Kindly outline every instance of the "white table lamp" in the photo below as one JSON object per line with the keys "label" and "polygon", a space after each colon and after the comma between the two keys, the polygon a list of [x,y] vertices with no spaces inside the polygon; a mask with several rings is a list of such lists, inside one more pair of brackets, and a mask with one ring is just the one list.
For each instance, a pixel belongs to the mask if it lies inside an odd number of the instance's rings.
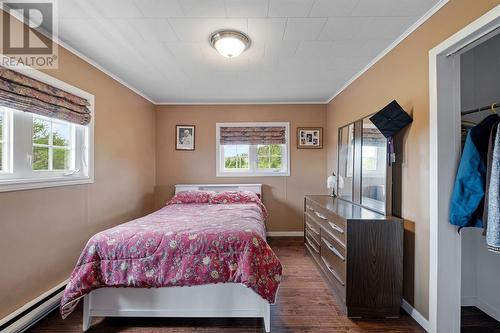
{"label": "white table lamp", "polygon": [[335,189],[337,180],[335,173],[331,173],[333,174],[327,178],[327,188],[332,190],[331,191],[330,196],[332,197],[336,197]]}

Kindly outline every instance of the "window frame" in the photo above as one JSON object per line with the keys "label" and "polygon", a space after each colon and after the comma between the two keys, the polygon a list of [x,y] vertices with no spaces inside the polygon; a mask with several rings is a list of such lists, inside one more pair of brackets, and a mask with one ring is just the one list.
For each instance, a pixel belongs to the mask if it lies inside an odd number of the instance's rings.
{"label": "window frame", "polygon": [[[216,156],[215,160],[216,164],[216,177],[268,177],[283,177],[290,176],[290,129],[290,122],[235,122],[233,123],[216,123]],[[220,145],[220,127],[271,127],[274,126],[280,126],[285,127],[285,132],[286,142],[284,145],[285,152],[282,156],[283,160],[282,163],[286,168],[283,172],[276,169],[257,169],[257,145],[249,145],[249,168],[247,171],[237,170],[228,170],[224,168],[223,145]]]}
{"label": "window frame", "polygon": [[2,130],[2,137],[0,137],[0,144],[2,147],[2,167],[0,170],[0,175],[2,175],[10,173],[12,169],[12,164],[11,147],[12,138],[11,133],[12,113],[8,110],[0,109],[0,113],[3,113]]}
{"label": "window frame", "polygon": [[[94,183],[94,129],[95,115],[94,110],[95,100],[94,95],[32,68],[26,66],[12,69],[20,73],[86,99],[90,103],[89,108],[91,115],[91,122],[85,126],[74,124],[82,130],[75,131],[75,143],[78,139],[81,145],[75,146],[74,152],[82,167],[77,170],[59,170],[53,171],[43,170],[30,170],[39,175],[35,177],[26,173],[27,165],[31,168],[31,159],[25,155],[28,151],[32,152],[33,145],[32,136],[33,121],[31,119],[31,127],[28,128],[28,120],[16,121],[16,117],[28,117],[32,119],[32,115],[41,118],[48,118],[25,112],[6,112],[11,115],[7,122],[8,141],[7,146],[8,162],[9,166],[7,171],[0,171],[0,192],[4,192],[84,184]],[[19,149],[13,149],[17,136],[22,136],[23,146]],[[23,163],[22,171],[17,171],[14,167]],[[31,146],[27,146],[29,140]],[[58,122],[55,118],[53,121]]]}

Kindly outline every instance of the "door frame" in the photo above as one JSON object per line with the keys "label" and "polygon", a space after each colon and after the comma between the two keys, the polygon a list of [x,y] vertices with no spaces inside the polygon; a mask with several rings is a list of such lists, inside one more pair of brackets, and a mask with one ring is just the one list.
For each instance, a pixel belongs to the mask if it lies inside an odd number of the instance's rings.
{"label": "door frame", "polygon": [[446,332],[453,333],[460,333],[461,281],[461,239],[456,227],[449,224],[448,220],[449,206],[454,180],[460,157],[460,55],[483,42],[491,37],[491,32],[500,26],[500,4],[429,51],[429,95],[430,109],[429,113],[430,151],[430,190],[429,201],[430,205],[429,278],[429,332],[436,333]]}

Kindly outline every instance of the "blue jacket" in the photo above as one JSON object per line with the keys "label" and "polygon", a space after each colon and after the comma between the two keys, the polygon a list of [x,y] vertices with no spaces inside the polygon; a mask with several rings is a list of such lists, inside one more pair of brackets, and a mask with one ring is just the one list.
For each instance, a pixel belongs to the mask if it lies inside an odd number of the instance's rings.
{"label": "blue jacket", "polygon": [[500,117],[495,114],[487,117],[478,125],[472,128],[467,135],[455,182],[450,205],[450,223],[462,227],[483,227],[482,217],[484,205],[486,174],[486,164],[489,136],[491,130],[493,126],[500,121]]}

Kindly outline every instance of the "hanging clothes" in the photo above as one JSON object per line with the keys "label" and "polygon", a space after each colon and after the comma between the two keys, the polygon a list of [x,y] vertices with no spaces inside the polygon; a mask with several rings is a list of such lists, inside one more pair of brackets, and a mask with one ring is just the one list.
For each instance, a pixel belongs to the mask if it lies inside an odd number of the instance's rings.
{"label": "hanging clothes", "polygon": [[488,170],[489,175],[487,193],[488,193],[486,207],[485,205],[487,220],[486,239],[488,250],[496,252],[500,252],[500,134],[499,125],[497,124],[491,134],[495,133],[494,140],[490,140],[490,147],[493,152],[489,161]]}
{"label": "hanging clothes", "polygon": [[486,183],[485,188],[486,190],[484,204],[483,215],[482,219],[484,228],[483,235],[486,235],[487,231],[488,214],[489,196],[489,189],[490,185],[492,168],[493,164],[493,152],[495,144],[496,136],[498,128],[498,124],[493,126],[491,130],[490,135],[487,156],[487,162]]}
{"label": "hanging clothes", "polygon": [[482,214],[483,216],[486,176],[487,156],[490,132],[494,125],[500,122],[500,118],[496,113],[485,118],[482,122],[470,129],[466,139],[455,182],[450,205],[450,223],[462,227],[483,227]]}

